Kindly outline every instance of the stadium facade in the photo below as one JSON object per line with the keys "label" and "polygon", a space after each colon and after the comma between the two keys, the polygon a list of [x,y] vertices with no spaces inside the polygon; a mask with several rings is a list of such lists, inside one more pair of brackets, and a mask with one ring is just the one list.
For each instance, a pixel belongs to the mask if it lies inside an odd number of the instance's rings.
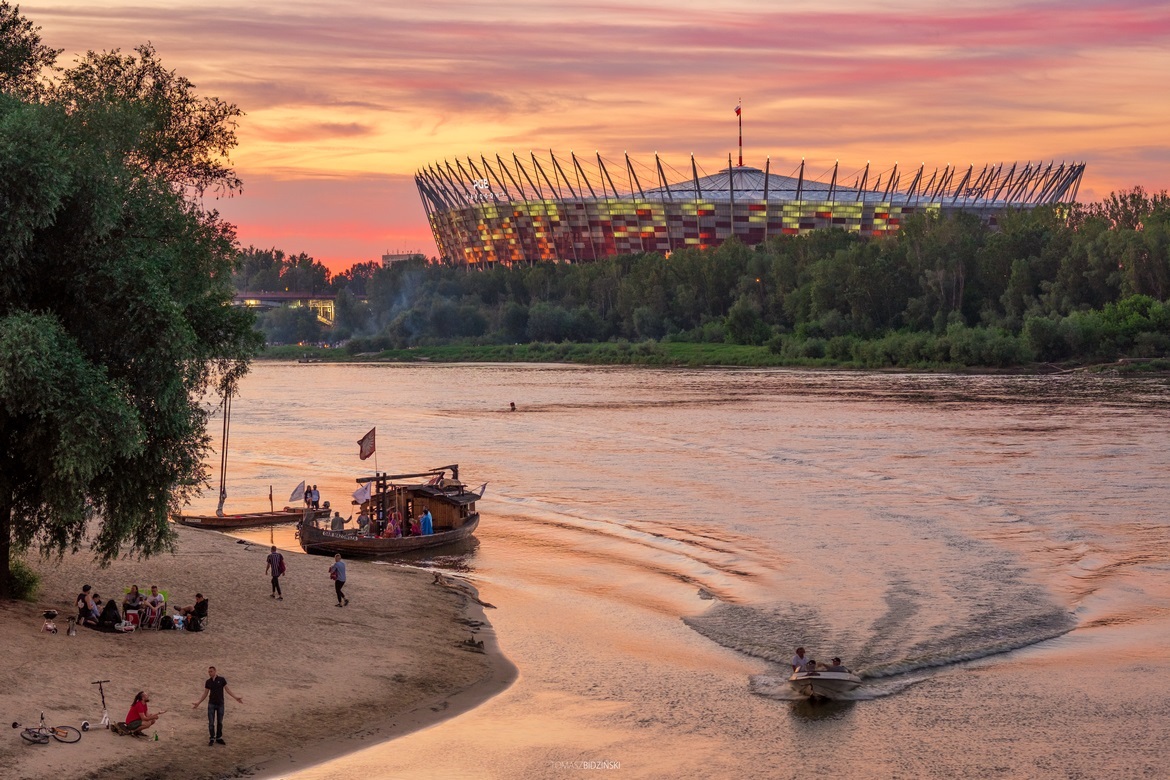
{"label": "stadium facade", "polygon": [[1024,208],[1075,201],[1085,163],[1022,163],[927,169],[925,164],[902,171],[897,165],[872,177],[869,165],[841,177],[838,164],[813,179],[806,176],[804,161],[788,175],[772,173],[770,160],[763,169],[732,164],[712,175],[702,175],[692,155],[688,173],[679,173],[655,155],[653,168],[625,156],[621,162],[580,158],[574,154],[559,159],[551,150],[548,157],[471,159],[438,162],[416,173],[415,180],[441,257],[448,262],[483,267],[551,261],[586,262],[619,254],[651,251],[666,254],[679,249],[715,247],[733,236],[750,246],[774,236],[804,234],[818,229],[839,228],[866,236],[883,236],[898,232],[905,218],[920,213],[974,212],[990,225],[1005,208]]}

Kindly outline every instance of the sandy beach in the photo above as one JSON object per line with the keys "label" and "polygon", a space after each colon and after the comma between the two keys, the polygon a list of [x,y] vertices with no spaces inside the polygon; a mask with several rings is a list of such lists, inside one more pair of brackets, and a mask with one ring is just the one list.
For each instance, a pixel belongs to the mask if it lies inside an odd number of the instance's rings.
{"label": "sandy beach", "polygon": [[[35,602],[0,602],[0,626],[7,663],[0,673],[0,712],[6,722],[35,725],[42,709],[50,725],[94,724],[78,744],[28,745],[11,728],[0,742],[0,762],[9,778],[207,778],[279,774],[426,726],[475,706],[510,685],[516,670],[499,654],[481,606],[450,588],[436,586],[428,573],[362,561],[350,561],[346,591],[351,605],[337,609],[328,567],[332,559],[287,552],[282,602],[272,599],[264,562],[269,549],[211,532],[178,527],[178,552],[144,560],[124,558],[99,570],[86,550],[57,563],[30,556],[29,561],[43,579]],[[113,634],[78,627],[77,636],[67,636],[66,624],[81,586],[90,583],[101,596],[119,598],[132,582],[144,590],[155,584],[169,593],[171,604],[191,604],[197,591],[209,598],[210,627],[205,632],[153,631]],[[104,680],[110,719],[123,721],[137,690],[151,691],[151,712],[165,711],[148,740],[118,735],[100,728],[101,702],[95,680]],[[243,703],[228,699],[224,730],[225,746],[208,747],[206,703],[191,707],[202,695],[209,665],[214,665]],[[43,609],[58,608],[57,635],[41,631]],[[484,652],[466,645],[472,638],[484,642]]]}

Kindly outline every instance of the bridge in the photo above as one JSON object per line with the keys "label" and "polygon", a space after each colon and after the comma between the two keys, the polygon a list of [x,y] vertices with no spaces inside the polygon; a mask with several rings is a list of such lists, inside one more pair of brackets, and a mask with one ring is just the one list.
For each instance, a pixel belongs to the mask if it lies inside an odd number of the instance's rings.
{"label": "bridge", "polygon": [[[275,292],[259,291],[261,292],[239,292],[234,296],[233,305],[265,311],[282,307],[295,308],[306,307],[312,310],[321,323],[332,326],[335,320],[335,308],[336,294],[312,294],[300,292],[281,291]],[[364,297],[354,296],[359,300],[364,300]]]}

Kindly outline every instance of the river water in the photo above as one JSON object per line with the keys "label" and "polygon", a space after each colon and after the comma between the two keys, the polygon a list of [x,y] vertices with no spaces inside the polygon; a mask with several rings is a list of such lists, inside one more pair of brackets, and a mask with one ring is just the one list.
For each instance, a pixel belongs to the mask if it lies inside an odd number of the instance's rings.
{"label": "river water", "polygon": [[[947,376],[765,370],[677,370],[531,365],[257,364],[233,405],[228,509],[266,508],[270,484],[279,505],[303,478],[348,515],[349,494],[374,464],[357,460],[357,439],[376,425],[378,467],[393,474],[458,462],[466,483],[488,483],[476,546],[411,562],[457,571],[477,584],[504,653],[519,667],[519,681],[491,702],[439,725],[294,775],[299,780],[360,777],[539,778],[598,772],[626,777],[832,778],[1117,778],[1170,776],[1170,524],[1170,382],[1166,378]],[[786,661],[798,644],[820,661],[837,654],[866,680],[849,701],[812,705],[788,694]]]}

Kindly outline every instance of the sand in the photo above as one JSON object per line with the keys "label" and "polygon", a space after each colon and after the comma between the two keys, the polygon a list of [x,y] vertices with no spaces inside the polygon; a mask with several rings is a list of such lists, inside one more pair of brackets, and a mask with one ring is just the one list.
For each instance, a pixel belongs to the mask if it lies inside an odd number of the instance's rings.
{"label": "sand", "polygon": [[[5,662],[0,672],[0,713],[8,724],[35,725],[43,709],[49,725],[94,725],[78,744],[27,745],[12,728],[0,741],[0,764],[5,778],[214,778],[246,775],[265,776],[298,768],[426,726],[477,705],[510,685],[516,671],[499,653],[480,606],[451,586],[437,586],[426,572],[356,560],[348,562],[347,607],[337,608],[328,568],[333,559],[284,551],[288,569],[283,579],[284,601],[272,600],[265,568],[268,547],[242,543],[220,533],[179,527],[177,552],[145,560],[127,558],[99,570],[87,552],[57,560],[27,559],[43,578],[35,602],[0,602],[0,633]],[[204,632],[156,631],[110,634],[79,627],[74,637],[64,630],[81,585],[90,583],[101,596],[118,596],[134,581],[146,592],[153,583],[170,592],[171,604],[191,604],[197,590],[209,599],[210,627]],[[165,711],[148,741],[100,729],[101,701],[95,679],[111,680],[104,686],[111,719],[123,721],[137,690],[151,691],[151,712]],[[208,747],[206,703],[191,707],[202,695],[209,665],[214,665],[243,704],[227,699],[223,746]],[[43,609],[59,609],[58,634],[41,632]],[[485,643],[483,651],[465,644],[471,638]]]}

